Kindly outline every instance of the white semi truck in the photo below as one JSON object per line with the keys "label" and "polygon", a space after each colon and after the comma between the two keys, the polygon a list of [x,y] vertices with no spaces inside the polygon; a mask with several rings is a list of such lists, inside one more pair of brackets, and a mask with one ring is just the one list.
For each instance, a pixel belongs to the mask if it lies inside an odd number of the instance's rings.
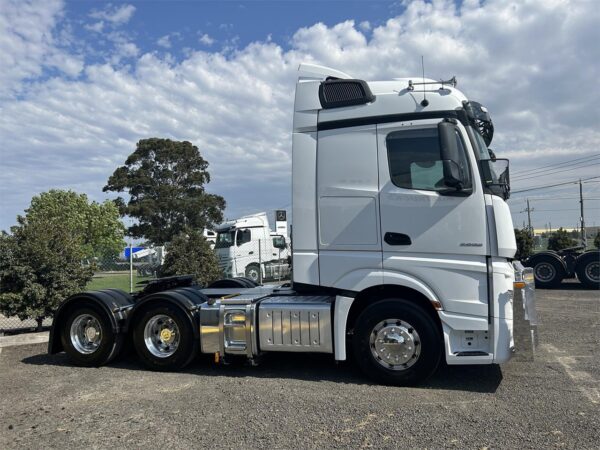
{"label": "white semi truck", "polygon": [[215,361],[223,363],[240,356],[257,363],[259,356],[279,352],[325,352],[340,362],[352,355],[365,374],[379,382],[400,385],[417,383],[432,374],[443,358],[448,364],[499,364],[510,360],[518,336],[529,336],[535,313],[532,271],[512,260],[517,248],[507,200],[509,191],[508,161],[495,158],[488,149],[494,130],[487,110],[456,89],[454,79],[447,82],[402,79],[380,82],[358,80],[336,70],[302,64],[296,88],[293,124],[292,173],[293,219],[293,282],[279,286],[259,286],[245,278],[224,279],[204,288],[195,285],[189,276],[161,279],[147,285],[143,291],[131,294],[111,289],[78,294],[65,301],[56,314],[50,336],[49,353],[65,351],[75,363],[88,366],[104,365],[118,354],[124,342],[131,340],[143,364],[154,370],[180,370],[200,352],[214,355]]}
{"label": "white semi truck", "polygon": [[215,228],[217,234],[214,248],[219,260],[219,265],[225,276],[230,277],[245,277],[257,283],[267,280],[278,280],[285,279],[289,276],[290,266],[288,259],[290,255],[287,240],[287,227],[280,224],[285,221],[275,221],[279,226],[279,232],[272,232],[269,225],[267,214],[264,212],[256,214],[245,216],[235,220],[227,221]]}

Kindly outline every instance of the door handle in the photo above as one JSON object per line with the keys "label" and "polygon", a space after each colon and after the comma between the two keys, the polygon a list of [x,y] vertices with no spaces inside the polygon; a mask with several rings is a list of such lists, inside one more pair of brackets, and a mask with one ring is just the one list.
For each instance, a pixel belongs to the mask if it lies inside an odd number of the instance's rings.
{"label": "door handle", "polygon": [[393,246],[402,246],[411,245],[412,242],[409,236],[405,234],[392,232],[386,232],[384,236],[384,240],[388,245]]}
{"label": "door handle", "polygon": [[250,255],[254,254],[254,252],[252,251],[250,251],[249,254]]}

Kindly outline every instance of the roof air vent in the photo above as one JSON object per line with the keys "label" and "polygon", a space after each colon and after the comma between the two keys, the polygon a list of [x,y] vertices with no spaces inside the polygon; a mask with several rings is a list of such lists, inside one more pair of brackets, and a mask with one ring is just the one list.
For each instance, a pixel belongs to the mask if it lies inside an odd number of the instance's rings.
{"label": "roof air vent", "polygon": [[328,79],[321,83],[319,90],[319,97],[321,106],[326,109],[365,104],[374,101],[375,97],[372,93],[367,83],[363,80],[351,79]]}

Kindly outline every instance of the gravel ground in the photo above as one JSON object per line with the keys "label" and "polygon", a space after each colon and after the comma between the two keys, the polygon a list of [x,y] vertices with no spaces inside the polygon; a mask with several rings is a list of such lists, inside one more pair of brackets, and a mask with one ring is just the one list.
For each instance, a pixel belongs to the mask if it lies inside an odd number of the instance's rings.
{"label": "gravel ground", "polygon": [[162,374],[144,371],[132,356],[95,370],[69,366],[64,355],[47,356],[43,344],[0,349],[0,448],[162,447],[225,448],[438,448],[445,447],[468,448],[600,448],[600,297],[598,292],[577,290],[580,285],[566,284],[562,290],[538,292],[540,348],[535,362],[512,361],[503,366],[442,367],[434,377],[418,388],[397,388],[374,385],[367,382],[350,362],[337,365],[328,358],[303,355],[270,357],[257,367],[240,366],[214,367],[207,358],[197,360],[185,373]]}

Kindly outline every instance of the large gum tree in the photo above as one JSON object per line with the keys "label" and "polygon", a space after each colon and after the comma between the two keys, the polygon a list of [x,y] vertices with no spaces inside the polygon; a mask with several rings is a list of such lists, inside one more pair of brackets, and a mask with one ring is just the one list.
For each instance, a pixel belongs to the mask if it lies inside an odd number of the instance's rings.
{"label": "large gum tree", "polygon": [[197,147],[187,141],[174,141],[169,139],[152,138],[140,140],[137,144],[136,149],[126,160],[125,164],[114,171],[103,190],[115,192],[126,192],[129,196],[127,201],[120,197],[115,200],[121,214],[135,219],[135,223],[129,228],[129,234],[136,238],[142,238],[154,245],[163,245],[169,242],[176,236],[188,229],[202,230],[222,221],[225,201],[221,196],[205,192],[205,187],[210,181],[207,162],[201,155]]}

